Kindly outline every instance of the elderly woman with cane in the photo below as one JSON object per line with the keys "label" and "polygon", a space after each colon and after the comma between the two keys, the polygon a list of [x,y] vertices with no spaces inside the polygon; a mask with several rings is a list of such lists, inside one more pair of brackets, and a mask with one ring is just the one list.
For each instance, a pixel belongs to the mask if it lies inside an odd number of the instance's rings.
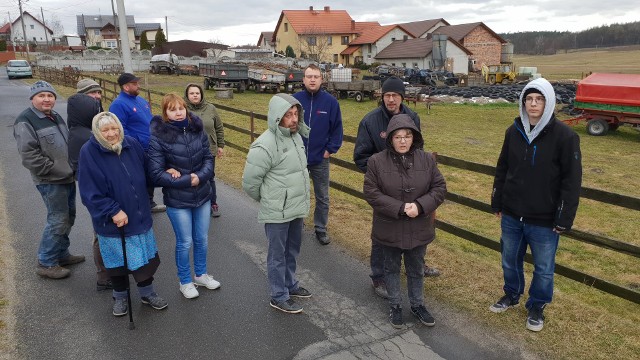
{"label": "elderly woman with cane", "polygon": [[[113,285],[113,316],[122,316],[128,313],[130,304],[127,303],[128,281],[128,274],[132,274],[137,284],[141,302],[159,310],[166,308],[168,303],[154,291],[153,278],[160,261],[153,231],[150,207],[146,190],[145,156],[143,148],[135,139],[125,135],[120,121],[113,113],[101,112],[93,118],[91,139],[81,148],[78,169],[78,184],[82,202],[87,208],[92,218],[94,229],[97,234],[102,256]],[[127,263],[125,267],[121,233],[124,228]]]}
{"label": "elderly woman with cane", "polygon": [[401,262],[403,257],[407,281],[408,294],[412,314],[425,326],[435,326],[435,320],[424,305],[423,293],[424,277],[424,261],[427,245],[435,239],[434,212],[444,200],[446,192],[446,185],[433,157],[422,150],[424,142],[421,133],[409,115],[399,114],[392,117],[386,131],[386,149],[369,158],[364,183],[364,196],[373,209],[372,240],[382,246],[384,257],[384,276],[389,296],[390,310],[389,318],[393,327],[399,329],[404,327],[401,304],[400,277]]}

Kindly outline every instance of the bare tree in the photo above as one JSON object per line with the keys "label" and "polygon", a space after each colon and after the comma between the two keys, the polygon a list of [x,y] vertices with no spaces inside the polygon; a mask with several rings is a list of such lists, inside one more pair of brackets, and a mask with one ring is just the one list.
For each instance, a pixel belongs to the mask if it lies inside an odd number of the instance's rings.
{"label": "bare tree", "polygon": [[50,28],[53,32],[53,36],[56,37],[60,37],[64,35],[64,28],[62,23],[58,17],[54,14],[51,14],[49,18],[50,19],[45,20],[45,25]]}
{"label": "bare tree", "polygon": [[314,25],[308,27],[298,35],[298,50],[300,54],[305,54],[310,58],[318,62],[325,61],[330,61],[332,60],[328,52],[329,48],[332,44],[331,35],[324,30]]}
{"label": "bare tree", "polygon": [[220,58],[222,56],[224,49],[225,51],[228,47],[224,44],[223,44],[221,40],[217,38],[213,38],[215,39],[209,39],[208,42],[212,46],[208,49],[206,49],[207,55],[207,56],[212,57],[216,60]]}

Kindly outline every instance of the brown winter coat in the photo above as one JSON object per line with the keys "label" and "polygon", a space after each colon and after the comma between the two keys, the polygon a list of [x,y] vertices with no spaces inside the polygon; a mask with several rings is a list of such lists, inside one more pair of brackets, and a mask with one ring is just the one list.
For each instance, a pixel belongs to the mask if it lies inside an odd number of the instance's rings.
{"label": "brown winter coat", "polygon": [[[433,214],[437,207],[444,202],[446,191],[445,181],[432,156],[421,150],[423,146],[423,139],[421,134],[410,117],[405,114],[398,114],[392,118],[387,129],[386,149],[372,156],[368,161],[364,184],[364,192],[366,200],[373,208],[372,240],[383,245],[405,249],[412,249],[418,246],[429,244],[435,237],[435,229],[433,219]],[[403,155],[398,154],[393,148],[392,138],[396,129],[412,129],[413,135],[413,143],[409,152]],[[404,203],[416,203],[421,211],[417,217],[411,218],[404,214]]]}

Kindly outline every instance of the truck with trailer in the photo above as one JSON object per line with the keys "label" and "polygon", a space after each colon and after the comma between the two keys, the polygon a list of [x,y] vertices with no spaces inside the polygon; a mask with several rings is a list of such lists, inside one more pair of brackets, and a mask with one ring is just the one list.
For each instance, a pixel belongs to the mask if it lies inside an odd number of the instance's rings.
{"label": "truck with trailer", "polygon": [[590,135],[599,136],[605,135],[609,131],[615,131],[620,125],[627,124],[640,130],[640,74],[593,73],[579,82],[576,90],[576,94],[573,105],[575,111],[581,111],[579,116],[563,121],[568,124],[575,125],[582,121],[587,121],[587,131]]}
{"label": "truck with trailer", "polygon": [[249,78],[248,73],[249,69],[247,65],[226,63],[200,63],[198,67],[200,75],[204,77],[204,86],[205,90],[213,88],[235,88],[240,93],[244,92],[249,85]]}

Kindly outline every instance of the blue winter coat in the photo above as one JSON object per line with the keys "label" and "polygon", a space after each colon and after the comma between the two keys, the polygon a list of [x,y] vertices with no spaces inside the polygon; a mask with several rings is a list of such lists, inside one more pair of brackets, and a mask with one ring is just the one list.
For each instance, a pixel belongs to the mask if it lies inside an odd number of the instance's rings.
{"label": "blue winter coat", "polygon": [[[209,181],[213,174],[213,157],[209,148],[208,136],[204,131],[202,119],[189,112],[189,125],[184,129],[163,121],[162,116],[154,116],[150,125],[151,136],[148,151],[148,175],[155,185],[163,188],[164,204],[169,207],[178,208],[192,208],[200,206],[210,199],[211,193],[211,187]],[[166,170],[172,168],[182,173],[180,177],[174,179]],[[199,179],[199,186],[191,186],[191,173],[195,173]]]}
{"label": "blue winter coat", "polygon": [[77,176],[80,195],[82,202],[87,208],[91,216],[95,231],[100,235],[108,237],[120,237],[120,232],[111,218],[121,210],[128,215],[128,224],[125,228],[125,236],[144,234],[152,227],[152,221],[147,191],[147,183],[144,167],[145,163],[144,150],[138,141],[131,137],[125,135],[122,145],[122,150],[120,155],[101,146],[93,135],[80,150]]}
{"label": "blue winter coat", "polygon": [[304,110],[304,122],[311,130],[308,138],[302,137],[306,150],[308,165],[318,165],[323,161],[325,150],[332,154],[336,153],[341,147],[343,140],[343,125],[339,103],[334,97],[325,91],[321,90],[313,94],[304,90],[293,95],[300,103]]}

